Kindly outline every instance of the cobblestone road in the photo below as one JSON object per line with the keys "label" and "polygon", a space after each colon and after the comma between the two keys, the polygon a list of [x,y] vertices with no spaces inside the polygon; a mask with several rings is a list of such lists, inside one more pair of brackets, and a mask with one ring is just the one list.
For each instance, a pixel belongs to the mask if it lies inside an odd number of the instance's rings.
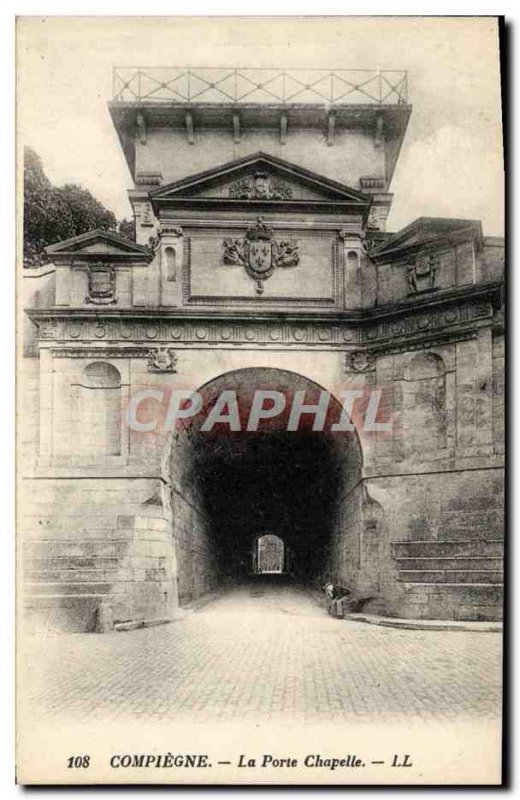
{"label": "cobblestone road", "polygon": [[500,708],[500,637],[499,633],[407,631],[330,618],[314,596],[292,586],[269,587],[256,584],[229,591],[170,625],[105,635],[77,634],[54,636],[51,641],[34,635],[27,644],[25,657],[31,665],[30,707],[36,716],[66,715],[71,720],[97,721],[185,719],[189,721],[282,720],[311,721],[377,720],[395,722],[416,717],[434,720],[498,716]]}

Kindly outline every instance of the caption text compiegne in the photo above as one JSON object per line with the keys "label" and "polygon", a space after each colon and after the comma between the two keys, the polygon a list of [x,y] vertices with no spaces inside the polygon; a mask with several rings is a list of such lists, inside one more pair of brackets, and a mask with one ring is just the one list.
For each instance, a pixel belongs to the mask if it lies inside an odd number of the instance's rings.
{"label": "caption text compiegne", "polygon": [[[368,766],[388,766],[394,768],[404,768],[414,766],[410,753],[392,754],[375,758],[366,758],[356,754],[342,754],[334,757],[316,753],[312,753],[299,758],[292,756],[281,756],[270,754],[253,755],[241,754],[233,760],[213,759],[207,754],[179,754],[167,752],[158,754],[136,754],[124,753],[112,755],[109,760],[110,767],[115,769],[144,768],[206,769],[216,766],[234,766],[241,769],[290,769],[299,767],[327,769],[333,771],[339,768],[364,768]],[[87,769],[93,765],[93,758],[89,755],[70,756],[67,764],[69,768]]]}

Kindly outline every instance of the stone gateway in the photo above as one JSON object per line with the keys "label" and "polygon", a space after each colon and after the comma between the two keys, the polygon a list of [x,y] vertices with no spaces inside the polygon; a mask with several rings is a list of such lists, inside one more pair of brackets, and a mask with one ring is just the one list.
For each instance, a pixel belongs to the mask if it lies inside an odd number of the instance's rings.
{"label": "stone gateway", "polygon": [[[288,572],[301,582],[346,586],[367,611],[405,619],[500,620],[502,611],[504,420],[504,252],[502,240],[484,235],[479,220],[419,218],[399,232],[386,232],[391,182],[411,112],[402,81],[385,97],[339,96],[326,105],[316,99],[154,99],[128,90],[132,77],[117,85],[108,109],[134,181],[129,194],[136,223],[136,242],[99,229],[48,247],[51,265],[25,271],[21,454],[20,542],[24,572],[23,597],[28,622],[65,631],[91,631],[174,618],[177,609],[221,585],[259,571]],[[267,534],[283,544],[267,556],[258,541]],[[182,394],[173,427],[166,424],[172,398]],[[198,412],[188,413],[190,394],[201,398]],[[287,426],[298,397],[298,425]],[[234,412],[221,398],[235,398]],[[246,426],[254,410],[257,427]]]}

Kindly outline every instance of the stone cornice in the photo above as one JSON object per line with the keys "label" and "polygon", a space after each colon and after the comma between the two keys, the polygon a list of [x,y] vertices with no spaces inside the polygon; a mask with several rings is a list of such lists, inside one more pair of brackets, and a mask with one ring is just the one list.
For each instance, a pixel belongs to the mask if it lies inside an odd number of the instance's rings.
{"label": "stone cornice", "polygon": [[[259,150],[242,158],[231,161],[205,171],[190,175],[156,189],[149,194],[152,202],[168,200],[179,197],[186,201],[200,197],[205,199],[204,190],[215,185],[219,185],[223,180],[232,180],[250,174],[252,170],[272,170],[287,181],[295,180],[311,188],[322,195],[318,200],[331,200],[335,202],[359,204],[366,206],[370,205],[370,197],[365,193],[294,163]],[[312,201],[297,201],[298,206],[303,202],[314,202]],[[280,202],[274,199],[266,202]],[[219,201],[223,198],[211,198]]]}
{"label": "stone cornice", "polygon": [[195,209],[203,212],[244,210],[255,214],[261,214],[273,211],[283,213],[318,213],[346,214],[358,213],[365,218],[368,212],[368,205],[361,201],[313,200],[265,200],[253,199],[248,201],[237,199],[224,198],[176,197],[170,198],[152,199],[152,205],[157,218],[162,219],[162,209],[179,209],[183,211],[187,209]]}
{"label": "stone cornice", "polygon": [[306,348],[328,350],[366,349],[375,355],[444,344],[473,337],[481,326],[491,327],[493,320],[493,309],[490,297],[479,297],[410,310],[407,314],[379,316],[361,320],[341,318],[318,319],[300,315],[283,315],[267,317],[217,318],[209,316],[160,317],[149,313],[147,317],[131,318],[123,314],[117,316],[101,313],[79,317],[40,313],[37,321],[41,347],[49,347],[62,356],[80,354],[109,355],[115,350],[125,356],[142,357],[149,354],[150,346],[183,348],[258,347],[280,349]]}
{"label": "stone cornice", "polygon": [[[243,210],[258,214],[276,211],[283,213],[359,213],[366,221],[372,197],[359,190],[267,153],[258,152],[194,175],[188,176],[149,192],[149,196],[154,212],[159,219],[166,210],[178,209],[187,210],[191,209],[205,212]],[[269,176],[283,181],[287,192],[247,196],[212,196],[209,190],[224,183],[228,186],[230,181],[250,180],[257,169]],[[299,199],[291,197],[291,186],[294,181],[300,186],[308,187],[316,196],[312,198]]]}
{"label": "stone cornice", "polygon": [[[188,230],[213,230],[217,233],[221,233],[223,228],[242,230],[256,221],[258,217],[241,209],[232,216],[210,216],[206,215],[203,217],[189,216],[184,208],[183,214],[161,215],[160,220],[161,226],[176,225]],[[361,215],[351,214],[341,215],[333,214],[327,217],[323,216],[307,218],[304,225],[300,219],[292,220],[283,214],[273,214],[261,217],[274,229],[293,230],[298,232],[315,231],[328,231],[337,233],[351,225],[357,230],[362,230]]]}
{"label": "stone cornice", "polygon": [[483,243],[482,230],[480,222],[469,220],[446,219],[440,218],[419,218],[399,232],[386,238],[370,252],[370,258],[377,263],[398,262],[419,251],[425,252],[469,241],[474,243],[477,250],[481,249]]}
{"label": "stone cornice", "polygon": [[[109,231],[95,229],[84,234],[47,246],[45,250],[55,264],[66,264],[79,263],[87,265],[98,262],[133,264],[148,264],[153,258],[153,253],[149,248]],[[95,249],[91,249],[95,245]]]}
{"label": "stone cornice", "polygon": [[162,307],[146,308],[79,308],[65,307],[29,308],[25,309],[28,316],[37,325],[42,321],[63,319],[73,321],[83,320],[158,321],[186,322],[207,320],[224,323],[241,322],[285,321],[292,322],[325,322],[329,324],[366,325],[379,321],[390,320],[408,313],[434,309],[450,303],[482,300],[494,300],[500,297],[503,290],[503,282],[486,283],[435,291],[419,297],[408,297],[396,302],[359,310],[332,310],[328,311],[304,310],[285,311],[254,308],[245,310],[235,309],[224,309],[166,308]]}
{"label": "stone cornice", "polygon": [[470,330],[460,328],[443,332],[430,332],[417,335],[399,337],[390,341],[385,341],[368,346],[367,351],[375,358],[380,355],[389,355],[404,352],[408,352],[428,348],[436,348],[462,341],[466,341],[476,338],[478,332],[478,328],[474,328]]}

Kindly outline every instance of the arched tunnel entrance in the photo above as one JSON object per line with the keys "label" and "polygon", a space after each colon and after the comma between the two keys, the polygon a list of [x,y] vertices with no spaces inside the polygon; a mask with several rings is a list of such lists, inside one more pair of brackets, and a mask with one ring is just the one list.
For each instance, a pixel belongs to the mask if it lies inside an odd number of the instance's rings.
{"label": "arched tunnel entrance", "polygon": [[[223,374],[198,390],[203,400],[202,410],[175,430],[171,459],[173,530],[176,542],[179,603],[183,605],[219,585],[240,582],[267,571],[259,569],[259,536],[268,534],[281,540],[283,552],[281,567],[271,570],[299,582],[317,586],[329,580],[339,580],[347,558],[342,535],[345,525],[352,527],[360,503],[354,502],[361,475],[362,455],[356,430],[348,430],[340,403],[317,384],[296,373],[269,368],[250,368]],[[352,505],[349,514],[345,515],[345,504]],[[260,419],[254,414],[261,405]]]}

